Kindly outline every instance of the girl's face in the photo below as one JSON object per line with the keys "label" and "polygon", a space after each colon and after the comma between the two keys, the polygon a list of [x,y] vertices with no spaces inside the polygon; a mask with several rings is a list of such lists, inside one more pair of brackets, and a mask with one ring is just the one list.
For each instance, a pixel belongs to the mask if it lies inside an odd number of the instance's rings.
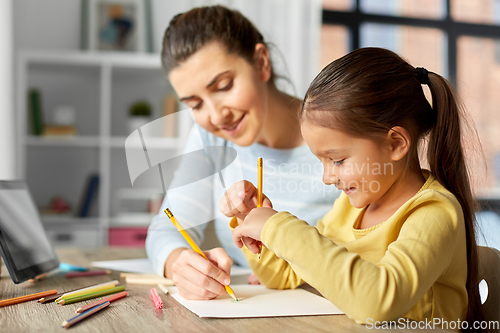
{"label": "girl's face", "polygon": [[387,193],[397,178],[392,158],[390,145],[380,145],[371,140],[351,136],[341,131],[327,128],[312,124],[306,120],[301,125],[302,135],[313,154],[319,158],[324,167],[323,182],[328,185],[334,185],[348,196],[352,207],[362,208],[378,201]]}
{"label": "girl's face", "polygon": [[267,82],[270,77],[270,68],[261,65],[259,57],[266,56],[267,52],[256,52],[256,59],[255,64],[251,64],[239,55],[229,54],[222,45],[215,41],[206,45],[169,73],[169,79],[180,100],[193,109],[194,118],[200,126],[218,136],[231,141],[241,146],[248,146],[254,143],[261,131],[267,110]]}

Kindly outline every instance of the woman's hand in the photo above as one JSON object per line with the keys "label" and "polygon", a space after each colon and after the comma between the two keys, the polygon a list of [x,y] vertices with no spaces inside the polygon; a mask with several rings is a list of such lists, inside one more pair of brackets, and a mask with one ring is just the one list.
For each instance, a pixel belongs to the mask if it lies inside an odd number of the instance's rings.
{"label": "woman's hand", "polygon": [[184,250],[172,265],[172,279],[179,291],[179,294],[186,299],[197,300],[207,300],[216,298],[218,296],[226,293],[225,285],[229,285],[230,281],[230,272],[233,262],[225,250],[220,247],[204,252],[210,262],[193,250]]}
{"label": "woman's hand", "polygon": [[232,235],[234,243],[240,248],[242,248],[244,243],[248,249],[253,253],[256,254],[260,252],[259,244],[261,244],[261,234],[267,220],[278,212],[271,208],[265,207],[254,209],[247,215],[242,224],[235,228]]}
{"label": "woman's hand", "polygon": [[[225,215],[229,217],[236,217],[238,220],[239,225],[250,212],[253,209],[257,207],[258,199],[258,191],[252,183],[247,181],[239,181],[231,186],[225,193],[220,202],[220,211]],[[263,194],[263,207],[268,207],[272,208],[272,204],[268,198]]]}

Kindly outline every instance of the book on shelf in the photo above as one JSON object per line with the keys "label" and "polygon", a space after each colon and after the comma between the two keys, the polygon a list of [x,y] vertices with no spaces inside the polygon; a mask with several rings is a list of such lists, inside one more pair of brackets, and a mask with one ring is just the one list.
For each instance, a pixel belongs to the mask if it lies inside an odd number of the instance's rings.
{"label": "book on shelf", "polygon": [[30,89],[28,92],[28,113],[30,121],[30,125],[31,133],[38,136],[43,135],[44,129],[44,121],[42,103],[42,99],[40,90],[36,89]]}
{"label": "book on shelf", "polygon": [[177,97],[173,94],[167,94],[164,99],[164,114],[162,115],[166,116],[163,122],[163,131],[162,135],[165,137],[177,137],[177,118],[178,118],[175,114],[178,110],[178,106]]}
{"label": "book on shelf", "polygon": [[91,174],[87,180],[81,197],[80,204],[79,208],[76,213],[76,216],[81,217],[89,217],[92,207],[97,204],[98,191],[99,183],[99,174]]}
{"label": "book on shelf", "polygon": [[46,136],[73,136],[77,135],[77,130],[75,126],[69,125],[46,125],[43,130],[43,135]]}

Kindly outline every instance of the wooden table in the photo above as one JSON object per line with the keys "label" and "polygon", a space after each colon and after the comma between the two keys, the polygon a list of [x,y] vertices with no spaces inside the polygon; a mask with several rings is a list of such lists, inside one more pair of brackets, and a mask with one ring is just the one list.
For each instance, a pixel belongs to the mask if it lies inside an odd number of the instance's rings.
{"label": "wooden table", "polygon": [[[159,293],[164,305],[163,309],[156,309],[151,301],[149,291],[152,286],[126,285],[129,297],[113,302],[110,307],[97,314],[90,317],[70,328],[71,332],[182,332],[291,332],[363,332],[372,331],[342,315],[237,319],[218,319],[200,318],[182,306],[169,295]],[[0,308],[0,329],[1,333],[14,332],[64,332],[61,323],[75,315],[74,310],[93,300],[62,306],[54,304],[40,304],[35,301],[27,302]],[[52,289],[63,291],[87,285],[101,283],[119,278],[119,271],[113,271],[111,275],[80,278],[66,279],[63,274],[58,273],[36,283],[27,282],[16,286],[8,275],[7,270],[3,266],[0,281],[0,300]],[[84,266],[88,266],[91,261],[143,258],[147,256],[144,249],[126,248],[104,248],[91,250],[75,249],[61,249],[57,251],[61,262]],[[232,278],[232,284],[245,283],[246,277],[243,281]]]}

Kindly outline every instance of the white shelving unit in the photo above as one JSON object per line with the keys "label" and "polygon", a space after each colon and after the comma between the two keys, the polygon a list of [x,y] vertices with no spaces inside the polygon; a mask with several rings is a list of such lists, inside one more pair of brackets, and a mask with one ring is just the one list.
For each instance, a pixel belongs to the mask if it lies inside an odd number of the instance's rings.
{"label": "white shelving unit", "polygon": [[[127,124],[129,105],[140,100],[147,100],[153,107],[153,120],[163,116],[163,98],[173,91],[161,67],[160,55],[84,52],[32,52],[26,51],[19,54],[17,71],[18,85],[17,89],[19,165],[38,206],[47,207],[52,196],[61,196],[69,201],[74,212],[78,206],[89,175],[96,172],[99,176],[98,204],[88,217],[60,216],[42,216],[49,235],[56,246],[101,246],[107,244],[110,225],[117,228],[121,225],[146,227],[150,221],[150,215],[131,215],[129,220],[115,210],[116,193],[131,187],[125,155],[125,140],[130,133]],[[41,92],[43,112],[45,123],[49,123],[53,109],[58,106],[71,105],[77,110],[76,125],[78,132],[77,136],[59,137],[37,136],[30,134],[27,95],[30,88],[36,88]],[[178,137],[172,138],[157,137],[154,141],[155,146],[171,150],[173,154],[177,153],[192,124],[185,121],[178,125]]]}

